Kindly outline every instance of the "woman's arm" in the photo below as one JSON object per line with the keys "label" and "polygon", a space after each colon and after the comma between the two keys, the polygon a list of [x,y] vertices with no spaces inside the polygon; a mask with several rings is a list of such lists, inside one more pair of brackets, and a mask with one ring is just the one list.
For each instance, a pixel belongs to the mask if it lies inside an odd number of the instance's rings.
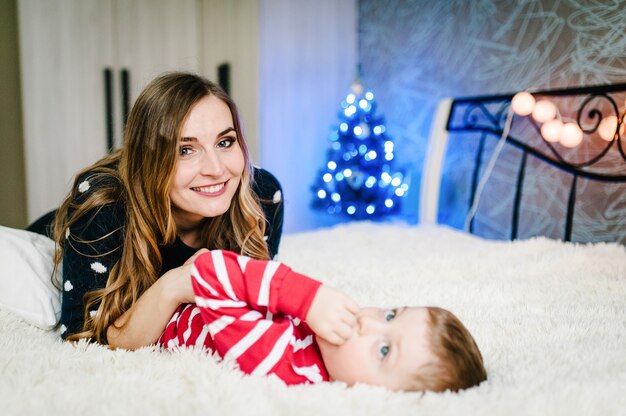
{"label": "woman's arm", "polygon": [[[155,343],[176,309],[181,303],[176,295],[176,284],[174,275],[180,273],[182,269],[188,269],[189,266],[182,266],[171,270],[158,280],[147,290],[143,293],[134,305],[107,328],[107,340],[111,348],[120,348],[132,350]],[[187,279],[189,280],[189,270],[187,270]]]}
{"label": "woman's arm", "polygon": [[183,265],[167,272],[142,294],[135,304],[107,328],[107,339],[110,347],[132,350],[156,343],[177,308],[182,304],[195,302],[190,276],[193,262],[197,257],[209,250],[201,249]]}

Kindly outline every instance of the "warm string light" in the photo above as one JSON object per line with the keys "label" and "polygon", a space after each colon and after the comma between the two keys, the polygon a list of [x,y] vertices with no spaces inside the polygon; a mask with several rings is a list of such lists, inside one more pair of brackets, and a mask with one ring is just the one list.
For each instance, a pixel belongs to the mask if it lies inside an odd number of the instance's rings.
{"label": "warm string light", "polygon": [[[536,122],[541,124],[540,132],[544,140],[551,143],[559,143],[565,147],[572,148],[577,146],[583,141],[583,132],[576,122],[564,122],[556,105],[548,99],[542,99],[537,101],[533,95],[524,91],[514,95],[511,102],[511,106],[514,113],[520,116],[531,116]],[[624,124],[619,122],[617,116],[607,116],[602,119],[598,127],[598,134],[603,140],[610,141],[614,140],[618,129],[618,124],[620,125],[619,130],[621,136],[624,132],[625,128]]]}

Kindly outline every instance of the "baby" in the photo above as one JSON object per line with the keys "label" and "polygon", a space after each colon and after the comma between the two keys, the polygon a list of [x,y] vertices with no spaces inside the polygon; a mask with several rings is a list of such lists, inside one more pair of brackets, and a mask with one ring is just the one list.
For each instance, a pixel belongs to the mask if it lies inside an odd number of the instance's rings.
{"label": "baby", "polygon": [[226,251],[215,250],[202,254],[195,259],[192,269],[192,284],[197,304],[180,305],[158,342],[167,349],[179,346],[204,346],[224,358],[236,360],[241,370],[247,374],[275,375],[287,384],[314,383],[337,380],[348,384],[365,383],[402,391],[455,391],[475,386],[487,378],[481,354],[471,335],[460,321],[450,312],[437,307],[405,307],[393,309],[361,308],[347,296],[278,262],[255,260]]}

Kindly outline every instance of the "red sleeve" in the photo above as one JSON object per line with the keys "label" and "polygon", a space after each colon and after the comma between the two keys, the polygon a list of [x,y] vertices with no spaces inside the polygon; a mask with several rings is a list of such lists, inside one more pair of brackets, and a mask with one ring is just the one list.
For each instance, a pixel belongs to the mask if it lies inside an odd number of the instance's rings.
{"label": "red sleeve", "polygon": [[261,375],[274,374],[288,384],[315,383],[329,379],[312,332],[306,324],[295,321],[286,315],[303,319],[321,283],[295,272],[281,263],[255,260],[225,251],[213,251],[197,257],[192,270],[192,283],[196,297],[196,305],[183,305],[169,323],[159,342],[166,347],[201,345],[215,351],[222,357],[235,360],[244,373]]}
{"label": "red sleeve", "polygon": [[247,307],[263,313],[268,311],[273,314],[280,312],[304,320],[312,302],[321,284],[320,282],[293,271],[290,267],[278,262],[252,259],[229,251],[214,250],[200,256],[195,260],[192,272],[192,282],[196,298],[197,305],[212,308],[236,308]]}

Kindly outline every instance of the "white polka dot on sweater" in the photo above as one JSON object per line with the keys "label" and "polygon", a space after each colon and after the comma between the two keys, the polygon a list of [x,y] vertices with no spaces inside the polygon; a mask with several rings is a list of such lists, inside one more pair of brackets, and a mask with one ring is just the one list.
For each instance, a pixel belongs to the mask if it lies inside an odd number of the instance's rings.
{"label": "white polka dot on sweater", "polygon": [[67,292],[71,291],[73,288],[73,286],[69,280],[66,280],[64,284],[64,290]]}
{"label": "white polka dot on sweater", "polygon": [[67,331],[67,327],[65,325],[61,325],[60,329],[60,333],[62,334],[66,332]]}
{"label": "white polka dot on sweater", "polygon": [[282,194],[280,190],[277,190],[273,197],[273,202],[276,203],[280,202],[282,198]]}
{"label": "white polka dot on sweater", "polygon": [[69,238],[70,234],[70,230],[69,227],[68,227],[65,232],[65,237],[66,239]]}
{"label": "white polka dot on sweater", "polygon": [[83,193],[90,189],[90,185],[89,181],[85,180],[79,184],[78,188],[79,192]]}
{"label": "white polka dot on sweater", "polygon": [[97,262],[93,262],[90,266],[92,270],[96,272],[97,273],[104,273],[107,271],[107,267],[102,264],[103,263]]}
{"label": "white polka dot on sweater", "polygon": [[90,318],[91,316],[92,318],[96,315],[97,311],[95,310],[91,310],[93,311],[89,311]]}
{"label": "white polka dot on sweater", "polygon": [[267,241],[268,240],[268,236],[266,234],[263,238],[264,241]]}

